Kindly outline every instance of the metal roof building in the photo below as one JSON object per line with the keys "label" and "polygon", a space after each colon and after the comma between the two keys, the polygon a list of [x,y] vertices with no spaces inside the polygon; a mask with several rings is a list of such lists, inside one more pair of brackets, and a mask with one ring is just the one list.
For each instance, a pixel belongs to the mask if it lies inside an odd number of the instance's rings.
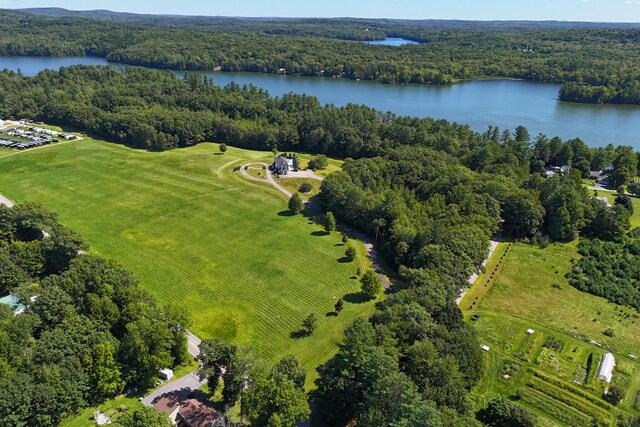
{"label": "metal roof building", "polygon": [[613,370],[616,364],[614,356],[610,353],[606,353],[603,357],[601,361],[599,369],[597,375],[597,379],[610,383],[611,382]]}

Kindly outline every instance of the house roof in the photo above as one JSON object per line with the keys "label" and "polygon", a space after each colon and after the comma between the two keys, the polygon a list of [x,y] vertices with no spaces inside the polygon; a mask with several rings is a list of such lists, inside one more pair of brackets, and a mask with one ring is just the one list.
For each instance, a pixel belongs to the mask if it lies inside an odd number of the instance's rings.
{"label": "house roof", "polygon": [[159,412],[163,412],[169,414],[173,413],[177,409],[188,400],[181,392],[172,392],[163,395],[158,401],[154,403],[154,408]]}
{"label": "house roof", "polygon": [[214,408],[199,400],[191,398],[187,400],[179,411],[179,418],[186,423],[187,426],[192,427],[210,427],[215,421],[219,419],[221,415]]}

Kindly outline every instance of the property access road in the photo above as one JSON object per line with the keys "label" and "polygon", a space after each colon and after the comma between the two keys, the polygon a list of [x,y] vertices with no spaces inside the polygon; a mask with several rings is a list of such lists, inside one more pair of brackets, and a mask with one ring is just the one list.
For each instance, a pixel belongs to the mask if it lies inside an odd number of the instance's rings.
{"label": "property access road", "polygon": [[[384,273],[379,260],[379,255],[375,249],[374,243],[370,236],[354,229],[346,224],[339,222],[340,227],[363,242],[368,256],[376,273],[379,277],[386,291],[391,291],[391,284]],[[273,179],[272,174],[267,163],[257,162],[253,162],[242,165],[240,170],[243,176],[251,180],[261,182],[266,182],[272,185],[289,199],[293,194],[285,189]],[[324,179],[311,171],[299,171],[286,175],[282,175],[279,177],[283,179],[290,178],[308,178],[321,181]],[[254,177],[247,173],[246,168],[254,165],[265,166],[264,170],[266,174],[266,180]],[[312,211],[322,213],[318,203],[313,200],[305,202],[305,206]]]}

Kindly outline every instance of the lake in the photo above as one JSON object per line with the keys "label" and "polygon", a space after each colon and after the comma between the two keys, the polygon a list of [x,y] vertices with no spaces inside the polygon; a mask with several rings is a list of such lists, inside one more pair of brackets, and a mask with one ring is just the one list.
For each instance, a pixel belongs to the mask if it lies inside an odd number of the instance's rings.
{"label": "lake", "polygon": [[[250,83],[268,90],[271,95],[278,96],[289,92],[304,93],[318,97],[321,102],[341,106],[349,103],[364,104],[382,111],[391,111],[398,114],[443,119],[468,124],[476,131],[485,131],[489,125],[512,129],[519,125],[527,127],[532,136],[543,133],[550,137],[557,135],[564,139],[579,137],[592,146],[603,146],[609,143],[629,145],[640,151],[640,106],[598,105],[566,103],[557,100],[558,85],[552,84],[505,80],[476,81],[442,87],[419,85],[389,85],[364,81],[354,81],[345,79],[301,77],[252,73],[201,72],[222,86],[234,81],[242,85]],[[74,64],[107,65],[106,59],[85,57],[74,58],[0,57],[0,69],[6,68],[16,70],[20,68],[25,75],[33,75],[44,68],[57,68]]]}
{"label": "lake", "polygon": [[366,41],[363,43],[374,45],[398,46],[419,44],[421,43],[401,38],[387,38],[383,40]]}

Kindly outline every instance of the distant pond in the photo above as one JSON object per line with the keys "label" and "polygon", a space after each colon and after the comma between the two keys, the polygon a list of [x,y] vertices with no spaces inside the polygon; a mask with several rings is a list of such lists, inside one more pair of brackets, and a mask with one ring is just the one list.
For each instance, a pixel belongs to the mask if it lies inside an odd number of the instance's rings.
{"label": "distant pond", "polygon": [[364,41],[367,44],[376,45],[399,46],[406,45],[410,45],[421,44],[418,42],[402,38],[387,38],[383,40]]}
{"label": "distant pond", "polygon": [[[252,84],[265,89],[273,96],[280,96],[289,92],[310,94],[317,97],[322,103],[342,106],[350,103],[366,105],[385,112],[390,111],[397,114],[442,119],[470,125],[473,130],[481,132],[486,130],[489,125],[512,129],[519,125],[526,126],[533,137],[540,133],[565,139],[579,137],[592,146],[603,146],[609,143],[629,145],[640,151],[640,106],[574,104],[558,101],[557,97],[559,86],[554,84],[506,80],[476,81],[442,87],[419,85],[393,85],[336,78],[322,78],[287,76],[271,74],[203,71],[202,74],[212,77],[215,83],[223,86],[234,80],[240,85]],[[109,64],[104,58],[81,57],[71,58],[21,57],[0,57],[0,69],[21,69],[25,75],[33,75],[46,68],[56,69],[74,64],[103,65]],[[179,76],[184,72],[176,71]]]}

